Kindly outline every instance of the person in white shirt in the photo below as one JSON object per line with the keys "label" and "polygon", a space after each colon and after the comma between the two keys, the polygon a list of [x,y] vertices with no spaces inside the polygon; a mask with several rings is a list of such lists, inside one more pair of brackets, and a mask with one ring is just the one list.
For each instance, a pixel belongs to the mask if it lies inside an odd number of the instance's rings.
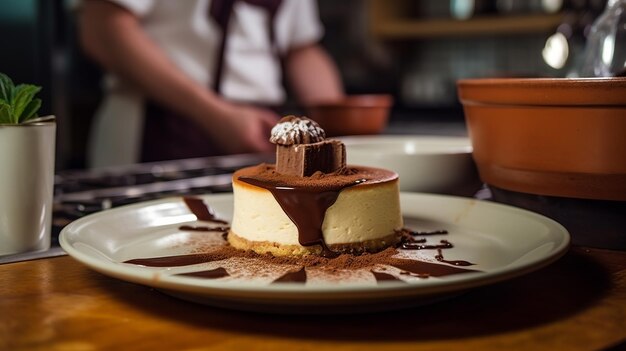
{"label": "person in white shirt", "polygon": [[226,154],[270,151],[273,147],[268,141],[269,131],[279,117],[271,107],[280,106],[285,100],[285,91],[282,83],[284,75],[302,106],[339,98],[344,94],[340,78],[334,63],[318,43],[323,33],[314,0],[86,0],[80,6],[79,19],[81,43],[86,52],[109,72],[106,78],[106,95],[95,117],[88,154],[91,168],[131,163]]}

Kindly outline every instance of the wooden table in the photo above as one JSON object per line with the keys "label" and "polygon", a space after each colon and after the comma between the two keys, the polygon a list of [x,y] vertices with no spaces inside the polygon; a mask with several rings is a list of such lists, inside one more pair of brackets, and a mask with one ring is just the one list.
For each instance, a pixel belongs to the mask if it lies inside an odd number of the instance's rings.
{"label": "wooden table", "polygon": [[0,265],[0,350],[253,350],[369,350],[373,349],[410,350],[573,350],[622,349],[626,340],[626,252],[582,248],[578,246],[554,264],[537,272],[505,282],[477,289],[456,298],[436,304],[406,310],[374,314],[334,316],[284,316],[239,312],[203,306],[175,299],[150,288],[110,278],[89,269],[69,257],[54,258]]}

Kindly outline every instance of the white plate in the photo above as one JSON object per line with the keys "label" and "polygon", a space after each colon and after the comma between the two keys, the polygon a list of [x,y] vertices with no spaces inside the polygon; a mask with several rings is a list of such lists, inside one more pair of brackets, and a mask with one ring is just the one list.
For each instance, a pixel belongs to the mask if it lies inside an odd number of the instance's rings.
{"label": "white plate", "polygon": [[[136,258],[169,256],[188,253],[201,242],[220,240],[219,236],[202,232],[184,232],[177,229],[184,224],[198,224],[181,198],[172,198],[136,204],[105,211],[82,218],[65,227],[60,236],[60,243],[69,255],[97,271],[116,278],[157,288],[182,298],[203,303],[241,309],[281,312],[328,312],[367,311],[427,303],[477,287],[508,279],[540,268],[554,261],[566,252],[569,242],[568,232],[558,223],[535,213],[504,205],[464,198],[412,193],[401,193],[401,202],[406,227],[417,230],[447,229],[449,235],[428,237],[429,241],[450,240],[455,246],[444,251],[446,260],[467,260],[477,264],[470,268],[482,271],[424,279],[415,278],[407,282],[377,282],[370,273],[360,280],[337,283],[337,279],[326,281],[322,278],[302,284],[293,283],[269,284],[275,277],[249,279],[245,278],[199,279],[174,274],[215,268],[215,262],[183,267],[165,268],[146,267],[121,262]],[[229,220],[232,214],[232,194],[218,194],[201,197],[216,211],[218,217]],[[419,250],[408,253],[434,262],[435,250]],[[237,263],[245,271],[245,259]]]}
{"label": "white plate", "polygon": [[428,136],[413,136],[381,135],[379,136],[352,136],[339,138],[346,146],[347,160],[348,164],[353,164],[384,168],[393,170],[400,175],[400,191],[446,193],[471,180],[477,179],[477,175],[471,155],[472,149],[470,139],[466,137]]}

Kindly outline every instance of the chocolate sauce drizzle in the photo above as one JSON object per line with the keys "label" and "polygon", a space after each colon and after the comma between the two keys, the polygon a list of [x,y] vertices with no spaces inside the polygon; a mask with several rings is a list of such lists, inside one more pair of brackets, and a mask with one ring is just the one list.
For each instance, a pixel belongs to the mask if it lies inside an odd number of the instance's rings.
{"label": "chocolate sauce drizzle", "polygon": [[441,249],[437,249],[438,254],[434,257],[437,261],[449,264],[456,266],[470,266],[475,264],[473,263],[462,260],[445,260]]}
{"label": "chocolate sauce drizzle", "polygon": [[240,177],[239,180],[249,184],[263,188],[270,191],[285,213],[292,221],[298,229],[299,241],[300,245],[307,246],[320,245],[322,249],[322,256],[328,258],[333,258],[339,256],[339,253],[332,251],[325,242],[323,237],[322,226],[325,216],[326,210],[335,203],[339,194],[343,189],[360,184],[366,181],[365,179],[360,179],[347,184],[338,185],[322,191],[316,188],[304,187],[284,186],[250,177]]}
{"label": "chocolate sauce drizzle", "polygon": [[228,222],[220,219],[216,218],[213,210],[205,204],[203,200],[199,198],[191,197],[183,197],[184,202],[192,213],[196,216],[198,221],[207,221],[219,223],[224,224],[229,224]]}
{"label": "chocolate sauce drizzle", "polygon": [[307,279],[307,275],[306,272],[305,267],[301,267],[301,269],[297,271],[293,272],[289,272],[276,279],[272,282],[272,284],[277,283],[286,283],[284,282],[293,283],[306,283]]}
{"label": "chocolate sauce drizzle", "polygon": [[[191,197],[184,197],[183,199],[189,210],[196,216],[198,220],[228,225],[230,224],[226,221],[216,218],[214,212],[210,207],[206,205],[202,199]],[[226,241],[226,236],[231,227],[227,226],[223,226],[213,227],[203,226],[182,225],[178,229],[182,231],[211,232],[221,232]]]}
{"label": "chocolate sauce drizzle", "polygon": [[411,241],[403,242],[401,246],[402,249],[411,250],[418,250],[439,249],[443,249],[452,248],[453,244],[446,240],[440,240],[440,244],[430,245],[432,244],[424,244],[425,241],[418,240],[420,241]]}
{"label": "chocolate sauce drizzle", "polygon": [[458,268],[454,266],[437,264],[428,262],[406,259],[391,259],[392,262],[388,263],[388,264],[401,270],[412,273],[421,278],[425,278],[430,276],[437,277],[463,273],[477,272],[479,271],[462,268]]}
{"label": "chocolate sauce drizzle", "polygon": [[215,227],[199,226],[183,225],[178,228],[179,230],[184,231],[188,231],[207,232],[227,232],[231,229],[228,227]]}
{"label": "chocolate sauce drizzle", "polygon": [[210,262],[225,259],[220,257],[216,258],[209,254],[205,253],[200,253],[196,254],[191,254],[171,256],[147,258],[142,258],[127,260],[122,263],[126,263],[150,267],[178,267]]}
{"label": "chocolate sauce drizzle", "polygon": [[456,266],[470,266],[475,264],[473,263],[462,260],[445,260],[441,249],[453,248],[453,244],[446,240],[440,240],[440,244],[434,245],[426,245],[427,239],[423,238],[416,239],[414,236],[423,236],[449,234],[447,230],[439,230],[424,232],[412,231],[408,229],[403,229],[401,234],[405,234],[400,247],[403,249],[412,250],[436,249],[438,253],[435,257],[436,260],[440,262]]}
{"label": "chocolate sauce drizzle", "polygon": [[443,230],[423,231],[413,231],[406,229],[405,228],[406,233],[412,236],[422,236],[439,235],[448,234],[448,232],[447,230]]}
{"label": "chocolate sauce drizzle", "polygon": [[453,244],[446,240],[440,240],[439,244],[431,245],[433,244],[426,244],[428,239],[424,238],[414,238],[417,236],[422,236],[439,235],[448,234],[448,230],[420,231],[413,231],[409,229],[404,228],[398,232],[402,237],[402,241],[400,247],[407,250],[422,250],[443,249],[452,248]]}
{"label": "chocolate sauce drizzle", "polygon": [[215,269],[202,271],[185,273],[177,274],[175,275],[182,276],[186,276],[198,278],[209,279],[217,279],[230,276],[230,274],[223,267],[219,267]]}

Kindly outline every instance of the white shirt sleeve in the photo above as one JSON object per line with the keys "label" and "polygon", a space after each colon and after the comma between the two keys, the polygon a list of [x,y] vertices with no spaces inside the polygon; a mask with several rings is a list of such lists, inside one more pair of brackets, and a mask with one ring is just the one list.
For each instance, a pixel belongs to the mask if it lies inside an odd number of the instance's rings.
{"label": "white shirt sleeve", "polygon": [[324,31],[323,26],[319,18],[318,8],[316,0],[285,0],[283,3],[285,15],[288,16],[288,36],[285,49],[288,51],[296,48],[314,43],[321,39]]}
{"label": "white shirt sleeve", "polygon": [[156,0],[106,0],[126,9],[132,13],[136,16],[141,18],[147,15],[152,9]]}

